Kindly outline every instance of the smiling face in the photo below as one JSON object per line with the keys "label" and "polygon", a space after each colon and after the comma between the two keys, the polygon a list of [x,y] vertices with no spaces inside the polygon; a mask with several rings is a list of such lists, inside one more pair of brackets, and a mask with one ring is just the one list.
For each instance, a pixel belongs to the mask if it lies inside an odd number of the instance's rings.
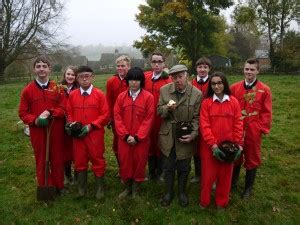
{"label": "smiling face", "polygon": [[210,70],[210,67],[208,65],[204,64],[201,64],[197,66],[196,69],[197,73],[200,78],[205,78],[208,74]]}
{"label": "smiling face", "polygon": [[256,78],[256,77],[259,72],[257,64],[253,64],[245,63],[244,70],[244,72],[245,78],[248,83],[252,83]]}
{"label": "smiling face", "polygon": [[211,87],[214,93],[219,97],[223,97],[224,93],[224,85],[222,80],[221,77],[215,76],[216,77],[212,77],[211,82]]}
{"label": "smiling face", "polygon": [[116,68],[117,72],[120,77],[125,78],[127,73],[130,68],[129,64],[125,60],[121,60],[117,62],[117,64]]}
{"label": "smiling face", "polygon": [[67,83],[67,85],[71,85],[74,84],[75,80],[76,80],[76,76],[73,70],[69,68],[69,69],[66,70],[65,75],[65,79]]}
{"label": "smiling face", "polygon": [[51,71],[51,69],[48,65],[48,64],[41,61],[40,61],[36,63],[35,62],[34,69],[34,73],[38,76],[36,77],[40,80],[44,80],[49,78],[48,77]]}

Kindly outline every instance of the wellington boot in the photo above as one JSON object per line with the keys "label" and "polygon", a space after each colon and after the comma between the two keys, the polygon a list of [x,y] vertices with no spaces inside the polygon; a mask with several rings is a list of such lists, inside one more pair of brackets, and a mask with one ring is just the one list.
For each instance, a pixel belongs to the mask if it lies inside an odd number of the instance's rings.
{"label": "wellington boot", "polygon": [[254,186],[255,176],[256,178],[256,173],[257,169],[255,168],[256,169],[246,170],[245,187],[243,192],[241,198],[249,198],[251,196],[253,187]]}
{"label": "wellington boot", "polygon": [[174,197],[174,188],[175,172],[165,172],[165,179],[166,189],[166,193],[162,198],[160,201],[161,205],[165,207],[170,205]]}
{"label": "wellington boot", "polygon": [[239,178],[240,173],[241,165],[237,166],[235,166],[233,170],[231,185],[231,191],[233,191],[237,190],[237,185]]}
{"label": "wellington boot", "polygon": [[125,182],[126,187],[124,191],[120,193],[118,197],[119,199],[123,199],[132,193],[132,181],[131,179]]}
{"label": "wellington boot", "polygon": [[96,199],[103,199],[104,197],[104,178],[103,176],[101,177],[95,177],[96,183]]}
{"label": "wellington boot", "polygon": [[178,183],[179,193],[178,197],[180,206],[185,207],[189,204],[189,200],[187,195],[186,192],[186,188],[188,176],[188,173],[184,172],[180,172],[182,173],[178,173]]}
{"label": "wellington boot", "polygon": [[133,181],[132,186],[132,198],[138,198],[139,196],[139,188],[141,183],[139,182]]}
{"label": "wellington boot", "polygon": [[82,172],[78,172],[78,193],[80,197],[85,196],[87,192],[87,171],[80,171]]}

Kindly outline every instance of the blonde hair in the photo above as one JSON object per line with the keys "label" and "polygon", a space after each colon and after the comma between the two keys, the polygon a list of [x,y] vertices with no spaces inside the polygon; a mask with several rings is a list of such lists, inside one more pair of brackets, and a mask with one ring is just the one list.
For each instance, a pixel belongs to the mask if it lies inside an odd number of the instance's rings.
{"label": "blonde hair", "polygon": [[130,67],[131,63],[131,60],[129,56],[125,55],[123,55],[119,56],[116,60],[116,64],[121,61],[123,61],[127,62],[127,63]]}

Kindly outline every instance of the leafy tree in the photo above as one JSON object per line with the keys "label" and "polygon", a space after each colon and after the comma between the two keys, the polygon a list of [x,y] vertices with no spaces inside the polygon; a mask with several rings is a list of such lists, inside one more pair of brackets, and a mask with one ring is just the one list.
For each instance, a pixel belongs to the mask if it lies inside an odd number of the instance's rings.
{"label": "leafy tree", "polygon": [[21,60],[31,58],[41,53],[45,53],[49,47],[57,43],[55,41],[55,37],[60,26],[61,15],[64,8],[63,3],[59,0],[1,0],[0,11],[0,81],[3,77],[4,71],[10,64],[16,60]]}
{"label": "leafy tree", "polygon": [[226,53],[226,47],[228,39],[225,32],[226,25],[223,17],[218,16],[220,9],[225,9],[233,4],[233,0],[168,0],[146,0],[147,5],[140,5],[139,8],[140,12],[136,16],[136,20],[139,22],[140,26],[147,30],[147,34],[142,37],[142,41],[135,41],[134,47],[141,49],[145,56],[157,49],[161,50],[167,53],[172,49],[180,49],[180,53],[183,58],[191,61],[192,68],[194,68],[195,62],[200,56],[213,53],[218,54]]}

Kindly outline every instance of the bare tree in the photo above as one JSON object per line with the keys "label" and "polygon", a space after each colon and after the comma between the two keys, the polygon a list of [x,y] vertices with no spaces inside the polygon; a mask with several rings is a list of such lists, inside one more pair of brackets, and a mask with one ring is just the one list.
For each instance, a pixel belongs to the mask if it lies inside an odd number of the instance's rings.
{"label": "bare tree", "polygon": [[64,3],[60,0],[1,0],[0,11],[0,83],[3,78],[4,72],[9,65],[16,60],[28,59],[42,53],[46,53],[51,46],[58,44],[56,37],[61,26],[62,12],[64,8]]}

